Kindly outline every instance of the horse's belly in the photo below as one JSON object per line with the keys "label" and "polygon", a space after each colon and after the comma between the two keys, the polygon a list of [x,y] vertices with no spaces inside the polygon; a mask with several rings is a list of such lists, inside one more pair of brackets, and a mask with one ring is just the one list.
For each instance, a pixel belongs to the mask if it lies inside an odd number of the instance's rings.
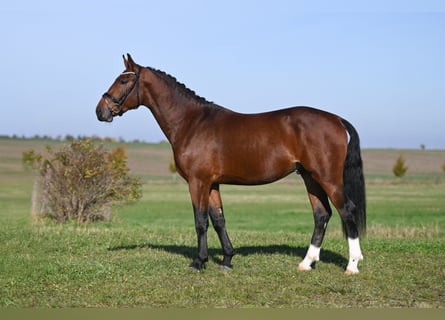
{"label": "horse's belly", "polygon": [[221,183],[234,184],[240,184],[253,185],[270,183],[280,179],[295,171],[295,162],[287,158],[281,158],[281,159],[270,157],[256,157],[247,159],[242,157],[235,157],[231,161],[227,161],[225,166],[221,172]]}

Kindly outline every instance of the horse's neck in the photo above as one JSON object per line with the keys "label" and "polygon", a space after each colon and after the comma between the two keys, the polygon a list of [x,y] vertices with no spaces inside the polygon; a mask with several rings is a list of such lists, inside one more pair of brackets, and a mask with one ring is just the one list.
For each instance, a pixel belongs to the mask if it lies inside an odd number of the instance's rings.
{"label": "horse's neck", "polygon": [[193,121],[199,118],[199,116],[202,112],[202,106],[191,98],[188,98],[173,89],[168,87],[162,80],[156,79],[156,76],[152,75],[153,77],[150,87],[149,99],[144,103],[151,111],[161,129],[173,147],[177,144],[179,140],[183,140],[189,128],[193,126]]}
{"label": "horse's neck", "polygon": [[[190,105],[162,105],[158,108],[151,107],[150,109],[161,129],[174,148],[179,142],[179,140],[183,140],[187,134],[189,128],[193,127],[193,122],[198,119],[200,114],[199,110],[190,108],[189,109]],[[182,112],[175,112],[179,109]]]}

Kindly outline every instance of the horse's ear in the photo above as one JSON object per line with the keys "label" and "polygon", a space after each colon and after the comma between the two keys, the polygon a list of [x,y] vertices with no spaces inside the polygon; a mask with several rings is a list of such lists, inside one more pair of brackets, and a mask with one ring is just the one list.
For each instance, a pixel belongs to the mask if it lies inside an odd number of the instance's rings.
{"label": "horse's ear", "polygon": [[121,56],[123,57],[124,64],[126,69],[128,69],[129,65],[128,67],[128,61],[125,56],[126,55]]}
{"label": "horse's ear", "polygon": [[134,61],[129,53],[127,53],[127,58],[126,60],[124,56],[124,62],[127,69],[128,70],[134,70],[135,65],[136,65]]}

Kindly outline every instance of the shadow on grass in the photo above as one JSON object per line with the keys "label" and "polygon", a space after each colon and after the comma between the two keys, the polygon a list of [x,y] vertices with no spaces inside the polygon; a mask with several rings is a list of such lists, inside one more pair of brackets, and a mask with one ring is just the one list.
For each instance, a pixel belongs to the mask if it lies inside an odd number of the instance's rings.
{"label": "shadow on grass", "polygon": [[[307,251],[307,247],[293,247],[286,245],[265,245],[261,246],[242,246],[235,249],[235,255],[244,256],[259,254],[263,254],[270,255],[277,254],[293,256],[297,256],[303,259]],[[144,244],[124,245],[116,246],[107,248],[109,251],[130,250],[148,248],[158,250],[162,250],[169,253],[181,255],[192,260],[196,257],[197,248],[183,245],[165,245],[145,243]],[[330,263],[342,268],[345,268],[348,262],[346,258],[335,252],[321,249],[320,258],[324,263]],[[221,255],[222,255],[221,249],[213,248],[208,248],[209,258],[218,264],[222,263]]]}

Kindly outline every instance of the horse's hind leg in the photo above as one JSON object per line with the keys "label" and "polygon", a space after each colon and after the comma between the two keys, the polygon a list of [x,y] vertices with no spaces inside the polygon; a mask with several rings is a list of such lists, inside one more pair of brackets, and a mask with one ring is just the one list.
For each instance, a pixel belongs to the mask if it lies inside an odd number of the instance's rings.
{"label": "horse's hind leg", "polygon": [[336,206],[342,220],[344,231],[348,240],[349,252],[349,260],[346,269],[345,274],[355,274],[359,272],[358,265],[359,261],[363,260],[362,252],[360,247],[359,234],[357,224],[353,212],[355,209],[355,205],[349,199],[344,199],[343,204],[345,205],[341,206],[337,205],[336,201],[334,199],[332,203]]}
{"label": "horse's hind leg", "polygon": [[348,274],[354,274],[359,272],[358,267],[359,261],[363,260],[363,257],[360,246],[358,228],[354,212],[356,208],[354,204],[351,200],[347,199],[343,193],[343,189],[335,185],[326,185],[325,189],[331,201],[338,211],[342,220],[342,222],[345,234],[348,240],[349,250],[349,261],[345,273]]}
{"label": "horse's hind leg", "polygon": [[314,220],[314,229],[310,245],[305,257],[298,267],[299,271],[311,270],[311,266],[314,262],[318,261],[321,247],[325,233],[327,225],[332,214],[327,195],[321,186],[312,178],[311,174],[306,171],[302,170],[301,174],[307,189],[310,202],[313,210]]}
{"label": "horse's hind leg", "polygon": [[211,190],[210,194],[209,203],[209,214],[214,228],[218,236],[221,243],[223,254],[222,268],[227,269],[231,269],[232,267],[231,261],[234,254],[234,251],[225,226],[225,221],[222,203],[219,190],[219,186],[214,186]]}

